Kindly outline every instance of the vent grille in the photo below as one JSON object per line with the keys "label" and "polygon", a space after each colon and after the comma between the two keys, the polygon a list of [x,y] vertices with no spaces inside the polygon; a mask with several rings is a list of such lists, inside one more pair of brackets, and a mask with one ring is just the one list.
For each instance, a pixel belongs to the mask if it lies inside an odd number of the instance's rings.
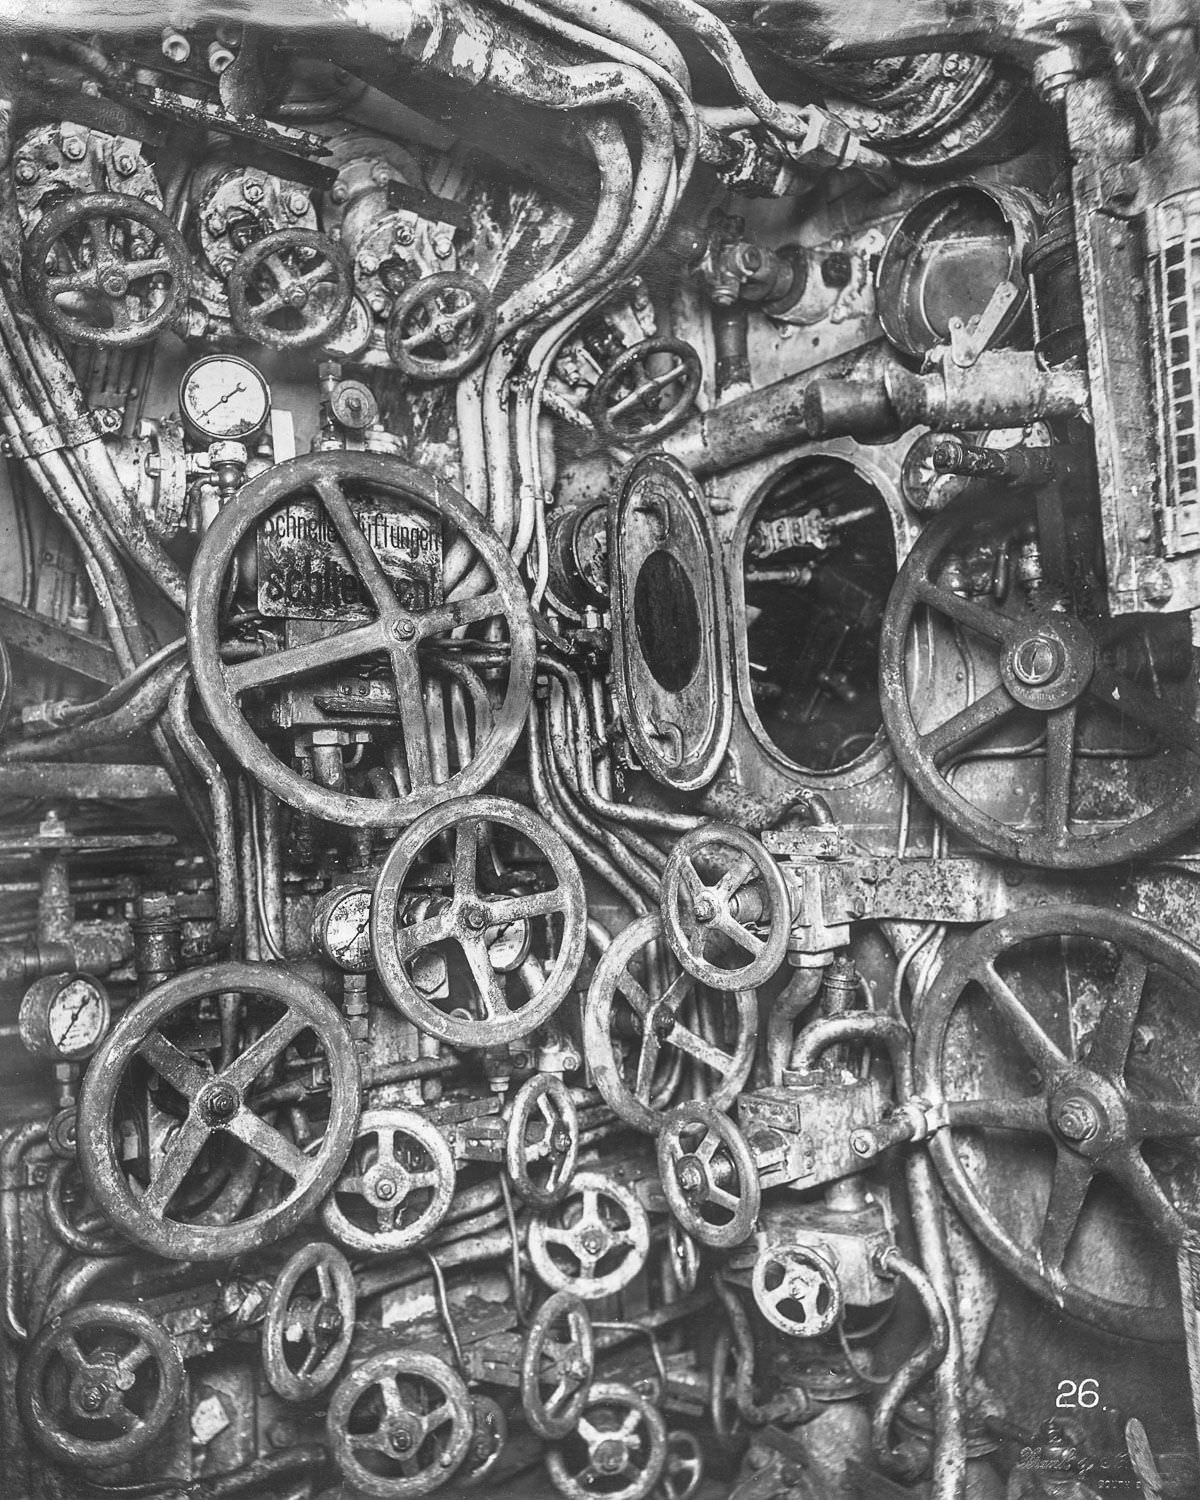
{"label": "vent grille", "polygon": [[1158,434],[1162,466],[1159,489],[1164,548],[1167,557],[1200,550],[1200,471],[1197,454],[1200,447],[1200,193],[1181,194],[1157,205],[1150,228],[1153,244],[1149,281],[1155,301],[1153,345],[1158,402]]}

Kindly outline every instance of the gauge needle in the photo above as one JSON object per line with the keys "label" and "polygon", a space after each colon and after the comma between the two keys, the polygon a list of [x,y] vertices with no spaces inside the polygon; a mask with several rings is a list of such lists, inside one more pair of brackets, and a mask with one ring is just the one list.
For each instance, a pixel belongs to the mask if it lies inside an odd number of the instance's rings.
{"label": "gauge needle", "polygon": [[349,950],[368,928],[370,920],[369,913],[349,938],[339,946],[337,951],[344,954]]}
{"label": "gauge needle", "polygon": [[89,997],[85,995],[76,1005],[70,1014],[70,1021],[61,1038],[60,1045],[64,1045],[77,1024],[83,1008],[88,1002]]}
{"label": "gauge needle", "polygon": [[204,411],[200,413],[200,419],[206,418],[236,395],[246,390],[244,382],[232,388],[222,396],[211,406]]}

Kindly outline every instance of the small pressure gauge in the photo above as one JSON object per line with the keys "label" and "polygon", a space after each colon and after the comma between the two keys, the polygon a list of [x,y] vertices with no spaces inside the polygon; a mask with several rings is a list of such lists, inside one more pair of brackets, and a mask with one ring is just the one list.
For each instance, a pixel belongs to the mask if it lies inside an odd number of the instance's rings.
{"label": "small pressure gauge", "polygon": [[319,899],[313,910],[312,929],[313,941],[338,968],[351,973],[366,973],[373,968],[370,938],[370,923],[372,892],[371,886],[351,884],[335,887]]}
{"label": "small pressure gauge", "polygon": [[270,415],[270,389],[264,377],[254,366],[236,356],[216,354],[201,359],[191,366],[182,379],[179,397],[184,426],[192,437],[207,444],[224,440],[244,440],[262,430]]}
{"label": "small pressure gauge", "polygon": [[91,975],[76,973],[43,977],[30,986],[22,1000],[19,1013],[19,1032],[25,1048],[35,1056],[58,1061],[79,1061],[91,1055],[100,1044],[108,1028],[110,1016],[109,1000],[103,986]]}

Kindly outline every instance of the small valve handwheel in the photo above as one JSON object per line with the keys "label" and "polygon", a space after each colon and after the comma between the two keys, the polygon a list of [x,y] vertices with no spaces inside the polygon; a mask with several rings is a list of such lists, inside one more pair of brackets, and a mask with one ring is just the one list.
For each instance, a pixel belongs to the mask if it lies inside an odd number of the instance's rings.
{"label": "small valve handwheel", "polygon": [[318,345],[339,326],[349,307],[353,293],[353,278],[350,260],[344,249],[319,231],[293,227],[270,234],[241,251],[229,275],[230,313],[238,333],[272,349],[291,350]]}
{"label": "small valve handwheel", "polygon": [[286,1263],[275,1282],[268,1301],[262,1333],[262,1357],[265,1374],[272,1389],[286,1400],[298,1402],[312,1401],[335,1380],[349,1351],[356,1315],[356,1289],[350,1265],[340,1251],[330,1245],[315,1243],[302,1247]]}
{"label": "small valve handwheel", "polygon": [[80,1305],[45,1326],[26,1352],[15,1384],[18,1407],[30,1438],[49,1459],[76,1467],[104,1469],[125,1463],[145,1452],[165,1429],[179,1400],[183,1379],[182,1359],[168,1334],[142,1309],[113,1300]]}
{"label": "small valve handwheel", "polygon": [[510,1114],[505,1138],[505,1168],[515,1190],[524,1201],[536,1207],[547,1207],[561,1200],[569,1188],[578,1157],[580,1138],[578,1113],[569,1091],[561,1079],[551,1074],[542,1074],[529,1079],[516,1094]]}
{"label": "small valve handwheel", "polygon": [[705,1478],[704,1456],[700,1443],[693,1433],[685,1429],[675,1429],[668,1432],[666,1457],[662,1476],[653,1494],[653,1500],[693,1500]]}
{"label": "small valve handwheel", "polygon": [[[197,690],[214,728],[242,767],[289,806],[335,824],[353,827],[396,828],[450,798],[478,791],[497,773],[522,732],[532,691],[535,644],[528,595],[509,554],[493,530],[441,478],[386,455],[332,451],[280,463],[243,487],[235,504],[223,507],[204,536],[189,578],[188,621],[189,649]],[[344,551],[374,618],[330,636],[229,665],[222,660],[222,603],[244,545],[278,507],[314,504]],[[410,790],[393,798],[353,794],[317,784],[296,770],[288,752],[278,756],[252,726],[242,701],[245,695],[284,690],[297,681],[342,669],[354,661],[377,661],[389,670],[395,687],[398,730],[389,722],[386,732],[403,750]],[[394,583],[361,528],[352,501],[365,497],[377,504],[416,507],[426,524],[461,538],[492,577],[492,586],[481,595],[419,611],[404,609]],[[501,705],[480,723],[472,757],[442,781],[438,779],[425,689],[433,674],[432,651],[452,655],[464,626],[502,620],[508,641],[502,649],[506,678]]]}
{"label": "small valve handwheel", "polygon": [[785,958],[792,917],[789,889],[779,865],[755,837],[741,828],[725,824],[709,824],[685,834],[673,848],[662,879],[662,908],[664,928],[670,948],[686,970],[711,988],[722,990],[751,990],[771,979]]}
{"label": "small valve handwheel", "polygon": [[501,1406],[491,1397],[477,1393],[471,1395],[472,1436],[467,1458],[455,1481],[457,1489],[475,1489],[491,1476],[501,1460],[508,1437],[508,1420]]}
{"label": "small valve handwheel", "polygon": [[[586,903],[580,871],[568,846],[545,821],[520,805],[494,796],[445,801],[414,822],[393,845],[380,872],[371,913],[371,940],[378,978],[399,1011],[425,1032],[456,1047],[485,1047],[506,1044],[543,1026],[565,997],[582,961],[586,937]],[[553,885],[515,895],[481,889],[480,856],[498,828],[516,832],[539,853]],[[452,832],[454,844],[451,899],[435,913],[406,926],[398,924],[398,906],[418,858],[428,845]],[[546,947],[554,959],[539,988],[532,992],[519,973],[506,974],[492,965],[486,940],[488,932],[517,921],[544,921],[550,929]],[[451,960],[460,953],[466,968],[461,987],[452,997],[456,1007],[470,1009],[470,1016],[451,1014],[420,993],[408,972],[415,960],[432,949]]]}
{"label": "small valve handwheel", "polygon": [[583,1300],[568,1291],[556,1291],[545,1301],[530,1323],[522,1356],[520,1376],[521,1397],[527,1421],[537,1435],[552,1440],[563,1438],[574,1429],[587,1401],[595,1366],[595,1345],[591,1320]]}
{"label": "small valve handwheel", "polygon": [[592,1500],[599,1494],[610,1500],[645,1500],[662,1477],[667,1453],[667,1433],[661,1414],[649,1400],[625,1384],[604,1381],[593,1386],[573,1434],[547,1452],[546,1465],[552,1481],[565,1500]]}
{"label": "small valve handwheel", "polygon": [[[753,990],[741,990],[730,1004],[699,994],[699,981],[682,969],[669,978],[669,966],[659,964],[664,924],[651,913],[625,928],[605,950],[594,972],[584,1011],[585,1048],[597,1087],[618,1117],[650,1134],[656,1134],[682,1082],[685,1056],[702,1068],[708,1103],[723,1111],[738,1097],[753,1065],[759,1012]],[[652,973],[667,981],[660,994],[651,993]],[[631,1035],[634,1043],[631,1056],[625,1060],[621,1037]]]}
{"label": "small valve handwheel", "polygon": [[786,1244],[761,1247],[754,1263],[751,1284],[755,1303],[767,1321],[782,1332],[795,1337],[810,1338],[821,1336],[836,1326],[842,1315],[844,1304],[842,1289],[836,1270],[827,1257],[809,1246]]}
{"label": "small valve handwheel", "polygon": [[24,285],[33,309],[53,332],[65,341],[109,348],[127,348],[145,343],[164,329],[184,306],[191,281],[188,252],[179,231],[161,211],[143,199],[119,193],[98,192],[71,196],[43,215],[26,244],[24,254]]}
{"label": "small valve handwheel", "polygon": [[[89,1192],[114,1225],[144,1248],[171,1259],[218,1260],[255,1249],[292,1231],[334,1184],[352,1142],[359,1105],[360,1079],[354,1044],[342,1015],[321,992],[292,973],[268,965],[231,962],[185,972],[158,986],[126,1010],[91,1061],[81,1089],[78,1132],[79,1160]],[[272,1121],[270,1105],[259,1106],[255,1091],[270,1093],[258,1080],[303,1039],[308,1066],[328,1069],[327,1115],[322,1133],[304,1149]],[[185,1218],[187,1181],[228,1161],[239,1145],[276,1171],[280,1186],[273,1203],[256,1196],[250,1216],[219,1225]],[[160,1108],[179,1119],[161,1151],[146,1162],[126,1162],[119,1148],[129,1079],[136,1070],[152,1085]],[[197,1009],[220,998],[240,1000],[242,1035],[251,1024],[257,1033],[230,1062],[222,1063],[219,1028],[197,1026]]]}
{"label": "small valve handwheel", "polygon": [[599,435],[607,442],[620,445],[636,444],[659,438],[680,425],[690,415],[701,386],[702,370],[699,353],[687,342],[655,335],[625,349],[603,370],[588,399],[587,410]]}
{"label": "small valve handwheel", "polygon": [[731,1248],[743,1242],[752,1232],[761,1205],[761,1188],[756,1161],[747,1142],[734,1123],[706,1102],[690,1101],[675,1107],[664,1119],[657,1141],[657,1156],[663,1188],[672,1213],[686,1232],[712,1248]]}
{"label": "small valve handwheel", "polygon": [[644,1267],[650,1240],[650,1224],[645,1208],[631,1190],[598,1171],[577,1172],[566,1199],[549,1213],[534,1218],[529,1225],[529,1254],[538,1277],[551,1289],[569,1291],[588,1302],[604,1297],[627,1285]]}
{"label": "small valve handwheel", "polygon": [[325,1427],[334,1462],[355,1493],[383,1500],[398,1500],[428,1494],[446,1481],[466,1459],[472,1436],[472,1402],[463,1381],[443,1360],[423,1352],[391,1349],[368,1358],[341,1381],[331,1397]]}
{"label": "small valve handwheel", "polygon": [[489,288],[476,277],[455,270],[433,274],[414,283],[397,298],[388,321],[386,336],[387,353],[398,370],[416,380],[437,381],[459,378],[476,365],[488,349],[496,327],[496,312]]}
{"label": "small valve handwheel", "polygon": [[321,1210],[325,1226],[346,1248],[380,1255],[408,1249],[420,1244],[440,1225],[449,1208],[457,1180],[453,1156],[447,1140],[429,1120],[411,1109],[391,1108],[364,1112],[346,1173],[339,1178]]}

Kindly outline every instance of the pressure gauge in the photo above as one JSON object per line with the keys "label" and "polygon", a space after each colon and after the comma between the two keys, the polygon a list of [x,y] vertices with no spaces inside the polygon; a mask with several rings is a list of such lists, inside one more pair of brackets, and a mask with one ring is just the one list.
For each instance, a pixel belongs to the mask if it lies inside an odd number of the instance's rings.
{"label": "pressure gauge", "polygon": [[242,440],[260,431],[270,415],[270,389],[263,375],[247,361],[231,355],[215,354],[201,359],[191,366],[182,379],[179,397],[184,424],[192,437],[206,443],[227,440]]}
{"label": "pressure gauge", "polygon": [[312,923],[313,941],[338,968],[351,973],[366,973],[373,968],[370,938],[370,922],[372,891],[371,886],[351,884],[336,887],[321,897],[314,907]]}
{"label": "pressure gauge", "polygon": [[19,1032],[25,1048],[36,1056],[57,1061],[79,1061],[91,1055],[99,1045],[108,1028],[110,1016],[109,1000],[103,986],[91,975],[75,973],[43,977],[32,984],[22,999],[19,1014]]}

